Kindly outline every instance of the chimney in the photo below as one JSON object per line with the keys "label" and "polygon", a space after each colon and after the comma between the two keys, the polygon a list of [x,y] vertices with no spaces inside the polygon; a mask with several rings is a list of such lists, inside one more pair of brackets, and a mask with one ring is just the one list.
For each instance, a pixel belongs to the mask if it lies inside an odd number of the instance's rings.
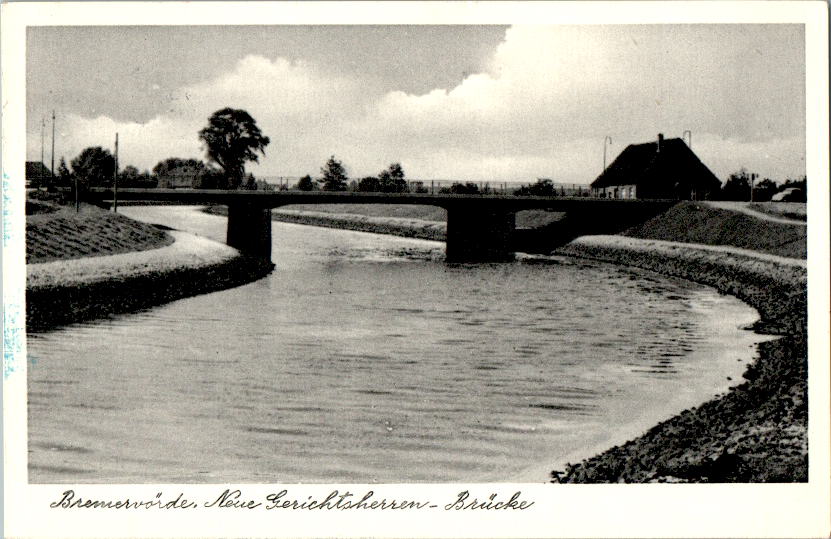
{"label": "chimney", "polygon": [[657,153],[660,153],[662,144],[663,144],[664,139],[664,135],[661,133],[658,134],[657,147]]}

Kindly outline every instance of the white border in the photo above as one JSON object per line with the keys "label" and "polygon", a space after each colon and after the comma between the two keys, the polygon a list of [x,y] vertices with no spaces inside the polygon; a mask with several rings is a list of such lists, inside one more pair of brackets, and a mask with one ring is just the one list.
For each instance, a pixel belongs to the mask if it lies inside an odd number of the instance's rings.
{"label": "white border", "polygon": [[[7,239],[3,249],[4,310],[7,314],[22,306],[25,285],[23,187],[25,147],[25,25],[155,25],[167,20],[183,24],[416,24],[455,23],[478,24],[532,23],[536,24],[777,23],[805,23],[806,53],[807,174],[809,180],[809,307],[810,483],[793,485],[628,485],[624,486],[506,485],[403,485],[347,486],[354,494],[375,490],[376,498],[429,499],[440,505],[451,502],[458,491],[467,489],[483,498],[493,492],[504,498],[519,490],[536,504],[526,511],[501,513],[409,512],[274,512],[233,509],[189,511],[91,511],[51,510],[47,507],[69,486],[28,485],[26,479],[26,385],[25,338],[4,384],[5,536],[428,536],[492,537],[607,536],[786,536],[827,537],[831,532],[829,477],[829,267],[828,44],[826,2],[747,2],[468,2],[446,3],[433,2],[183,3],[7,3],[2,5],[2,148]],[[184,491],[186,499],[213,500],[226,486],[108,485],[75,487],[80,495],[100,499],[153,499],[160,490],[168,500]],[[294,498],[323,497],[330,490],[344,486],[287,486]],[[244,484],[245,497],[258,498],[281,487]],[[3,336],[12,336],[16,327],[22,336],[20,316]]]}

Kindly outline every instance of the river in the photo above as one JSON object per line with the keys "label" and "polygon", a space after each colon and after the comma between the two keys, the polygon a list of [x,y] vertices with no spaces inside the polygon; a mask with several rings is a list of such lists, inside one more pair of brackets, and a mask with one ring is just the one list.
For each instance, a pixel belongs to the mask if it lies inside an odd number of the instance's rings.
{"label": "river", "polygon": [[[624,268],[564,258],[523,257],[506,264],[450,265],[443,262],[443,243],[274,222],[272,257],[277,267],[269,277],[241,287],[182,300],[141,312],[28,336],[30,482],[135,483],[252,483],[545,482],[549,471],[641,434],[646,428],[737,384],[761,337],[741,328],[757,320],[757,312],[738,300],[697,284]],[[226,218],[202,213],[195,208],[124,207],[123,214],[224,241]]]}

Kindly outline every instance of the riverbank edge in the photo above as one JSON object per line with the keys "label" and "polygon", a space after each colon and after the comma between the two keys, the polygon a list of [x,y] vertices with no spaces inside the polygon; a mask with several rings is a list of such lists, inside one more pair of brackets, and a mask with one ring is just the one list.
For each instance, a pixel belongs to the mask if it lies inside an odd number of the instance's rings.
{"label": "riverbank edge", "polygon": [[188,297],[219,291],[250,283],[268,275],[275,268],[271,261],[240,254],[231,258],[210,264],[190,265],[186,263],[162,270],[154,269],[143,273],[126,276],[116,276],[91,283],[69,283],[40,287],[26,287],[26,327],[29,332],[43,332],[67,325],[146,309]]}
{"label": "riverbank edge", "polygon": [[578,240],[557,250],[554,254],[623,265],[703,284],[740,299],[757,310],[761,318],[752,329],[781,337],[758,344],[757,358],[744,373],[745,381],[717,397],[663,421],[639,437],[580,462],[552,472],[553,481],[561,483],[725,482],[804,482],[808,480],[807,399],[807,292],[803,268],[781,268],[725,253],[716,256],[681,247],[672,253],[585,242]]}

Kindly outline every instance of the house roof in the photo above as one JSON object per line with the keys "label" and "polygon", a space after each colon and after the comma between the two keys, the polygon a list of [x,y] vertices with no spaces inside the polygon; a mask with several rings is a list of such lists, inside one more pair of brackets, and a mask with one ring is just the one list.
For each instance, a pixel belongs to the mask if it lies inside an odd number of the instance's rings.
{"label": "house roof", "polygon": [[48,177],[52,175],[48,167],[46,167],[42,162],[28,161],[27,160],[25,173],[27,178],[31,178]]}
{"label": "house roof", "polygon": [[629,145],[601,175],[590,185],[595,188],[624,185],[639,185],[663,182],[670,180],[689,182],[715,189],[721,187],[721,182],[700,160],[682,139],[678,138],[662,139],[658,152],[658,141],[653,142]]}

